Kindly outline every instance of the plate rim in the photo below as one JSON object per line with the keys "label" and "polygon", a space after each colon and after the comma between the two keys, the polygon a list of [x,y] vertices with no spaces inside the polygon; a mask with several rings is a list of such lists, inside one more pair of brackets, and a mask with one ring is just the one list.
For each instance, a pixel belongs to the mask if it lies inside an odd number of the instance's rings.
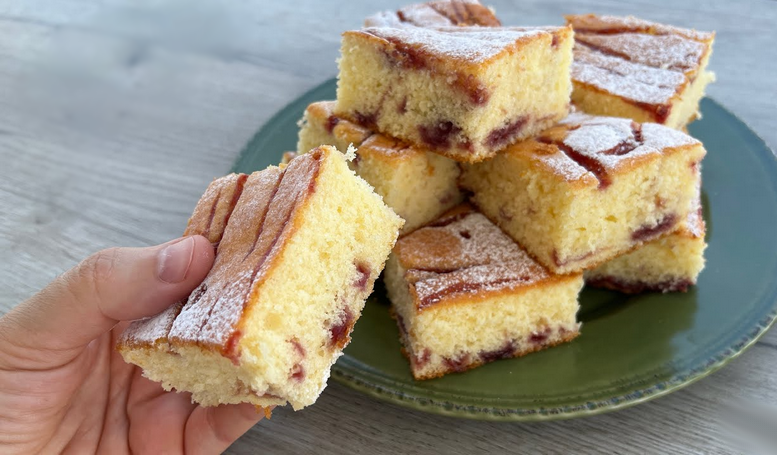
{"label": "plate rim", "polygon": [[[714,373],[752,347],[772,326],[777,318],[777,295],[772,295],[771,310],[740,337],[712,356],[702,365],[673,375],[667,379],[642,388],[638,387],[631,391],[606,398],[569,406],[505,408],[490,406],[464,405],[427,397],[420,397],[373,383],[352,371],[363,372],[358,367],[348,364],[348,357],[346,353],[333,365],[331,378],[337,382],[379,400],[408,408],[438,415],[475,420],[500,421],[544,421],[568,419],[595,415],[627,408],[667,395],[690,385]],[[328,89],[336,78],[329,78],[298,96],[283,107],[265,122],[240,151],[231,168],[233,173],[248,154],[260,147],[264,137],[279,124],[285,124],[292,115],[294,106],[309,98],[321,98],[317,94]],[[743,130],[758,141],[760,147],[767,151],[777,167],[777,155],[761,136],[723,105],[706,96],[707,100],[732,118],[737,129]],[[296,116],[292,121],[297,122]]]}

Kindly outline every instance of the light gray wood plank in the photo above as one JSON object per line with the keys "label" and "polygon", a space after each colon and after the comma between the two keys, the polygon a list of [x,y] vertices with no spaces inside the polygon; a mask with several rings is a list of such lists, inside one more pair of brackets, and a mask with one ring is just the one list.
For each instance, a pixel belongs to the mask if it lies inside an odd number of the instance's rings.
{"label": "light gray wood plank", "polygon": [[[161,14],[128,21],[126,17],[148,2],[67,0],[6,0],[0,7],[0,210],[0,311],[6,311],[92,251],[114,245],[150,245],[179,235],[192,207],[211,177],[226,173],[241,147],[272,114],[308,89],[336,75],[340,31],[359,26],[364,16],[381,9],[395,9],[406,1],[314,1],[176,2]],[[461,453],[486,452],[567,453],[734,453],[743,451],[725,432],[732,425],[724,405],[748,399],[777,406],[777,334],[773,331],[725,368],[677,393],[623,411],[567,421],[527,424],[464,421],[412,411],[383,403],[332,382],[316,405],[298,414],[281,408],[270,421],[259,424],[229,450],[233,453]],[[777,145],[774,111],[777,95],[773,24],[777,22],[777,1],[759,0],[742,3],[714,0],[701,7],[691,0],[618,2],[614,0],[496,1],[491,2],[507,25],[561,24],[562,14],[591,12],[625,14],[718,32],[711,66],[719,77],[708,93],[743,119],[771,145]],[[185,3],[191,24],[206,17],[207,25],[193,31],[169,27]],[[140,22],[164,31],[153,38],[132,30]],[[90,82],[68,86],[68,78]]]}

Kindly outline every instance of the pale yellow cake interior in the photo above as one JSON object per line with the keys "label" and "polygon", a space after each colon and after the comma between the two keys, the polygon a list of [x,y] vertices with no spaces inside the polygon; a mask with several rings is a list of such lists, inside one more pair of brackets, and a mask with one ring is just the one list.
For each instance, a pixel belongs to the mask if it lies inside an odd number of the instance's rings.
{"label": "pale yellow cake interior", "polygon": [[385,203],[406,221],[401,233],[407,233],[434,219],[445,211],[461,202],[464,197],[458,188],[457,182],[460,172],[458,164],[449,158],[425,150],[421,147],[401,144],[397,148],[389,149],[380,145],[392,141],[381,135],[374,135],[346,120],[339,121],[331,131],[327,127],[328,117],[310,114],[311,105],[300,123],[299,142],[300,150],[308,150],[323,144],[328,144],[346,148],[352,143],[357,147],[359,159],[351,163],[352,169],[372,186],[377,194],[381,195]]}
{"label": "pale yellow cake interior", "polygon": [[696,191],[698,177],[691,170],[691,164],[700,160],[704,153],[702,146],[688,147],[660,158],[650,160],[626,172],[618,174],[607,188],[601,189],[594,185],[582,185],[566,181],[563,176],[538,166],[532,159],[532,154],[520,145],[486,162],[465,166],[462,182],[464,186],[474,192],[472,199],[485,214],[523,246],[541,263],[556,273],[568,273],[585,269],[610,259],[635,247],[631,235],[643,226],[656,224],[669,214],[675,214],[678,222],[687,216]]}
{"label": "pale yellow cake interior", "polygon": [[426,70],[397,68],[389,64],[381,48],[363,34],[351,32],[343,36],[337,96],[337,112],[353,119],[356,111],[365,114],[379,112],[376,121],[381,132],[418,144],[424,144],[418,126],[433,126],[448,120],[461,129],[460,133],[450,136],[451,144],[470,142],[474,151],[449,151],[450,155],[461,161],[477,161],[495,153],[486,143],[488,134],[524,116],[528,120],[520,135],[515,140],[527,138],[566,116],[571,88],[569,76],[573,40],[570,33],[566,33],[556,47],[550,45],[552,37],[548,34],[535,39],[527,39],[519,50],[502,55],[472,70],[471,77],[483,82],[490,92],[488,102],[481,106],[473,105],[466,93],[452,87],[450,74]]}
{"label": "pale yellow cake interior", "polygon": [[552,345],[571,340],[577,335],[580,325],[575,318],[579,307],[577,299],[583,284],[582,274],[555,276],[544,282],[496,293],[474,294],[459,298],[452,302],[442,302],[419,311],[404,277],[405,272],[395,254],[391,255],[386,267],[384,281],[395,312],[400,316],[408,332],[408,338],[403,342],[410,358],[428,349],[430,353],[427,363],[418,371],[414,371],[415,378],[420,379],[435,377],[449,372],[444,358],[454,359],[469,355],[470,360],[479,365],[478,357],[481,353],[497,351],[503,348],[506,342],[511,342],[519,355],[540,349],[526,340],[533,334],[538,334],[551,329],[545,345]]}
{"label": "pale yellow cake interior", "polygon": [[681,227],[678,231],[667,234],[658,239],[646,243],[630,252],[609,261],[591,270],[585,272],[585,279],[610,279],[626,285],[639,284],[646,286],[663,286],[673,283],[686,282],[693,285],[705,265],[704,252],[707,246],[703,235],[698,236],[692,234],[686,229]]}
{"label": "pale yellow cake interior", "polygon": [[[147,377],[162,382],[164,387],[192,391],[194,400],[204,405],[249,402],[263,406],[284,404],[287,400],[296,410],[312,404],[324,388],[332,365],[341,354],[341,349],[329,346],[329,326],[342,318],[343,309],[347,307],[356,320],[360,314],[372,283],[380,272],[401,228],[402,220],[388,208],[366,182],[354,175],[339,152],[331,148],[322,163],[314,191],[293,221],[297,229],[275,259],[275,265],[262,285],[253,288],[248,306],[238,327],[242,334],[239,340],[240,359],[238,365],[216,352],[193,347],[172,346],[173,354],[161,349],[132,350],[124,353],[127,360],[142,366]],[[371,269],[367,289],[354,286],[356,272],[354,260],[365,264]],[[298,364],[305,370],[301,382],[290,378]],[[290,340],[297,340],[307,348],[304,357]],[[251,390],[267,391],[260,397]]]}

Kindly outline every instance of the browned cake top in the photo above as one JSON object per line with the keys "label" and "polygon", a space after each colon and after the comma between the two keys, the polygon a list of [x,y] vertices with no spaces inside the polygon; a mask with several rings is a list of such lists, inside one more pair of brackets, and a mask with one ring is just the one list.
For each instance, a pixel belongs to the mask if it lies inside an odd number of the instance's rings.
{"label": "browned cake top", "polygon": [[335,111],[336,101],[318,101],[310,104],[306,109],[306,115],[309,121],[313,121],[322,125],[327,131],[338,139],[351,143],[357,147],[365,140],[373,134],[371,130],[348,120],[336,114]]}
{"label": "browned cake top", "polygon": [[414,26],[425,27],[448,26],[452,25],[459,26],[500,26],[500,22],[491,10],[481,4],[476,0],[442,0],[406,6],[395,12],[385,11],[369,17],[365,20],[365,27],[403,27]]}
{"label": "browned cake top", "polygon": [[542,132],[535,140],[527,141],[510,149],[512,153],[524,153],[541,162],[553,172],[570,181],[580,181],[588,185],[595,182],[601,189],[605,188],[611,183],[613,174],[634,166],[643,161],[658,158],[662,154],[681,147],[699,145],[699,141],[684,133],[664,126],[652,123],[639,124],[628,119],[592,116],[574,112],[556,126]]}
{"label": "browned cake top", "polygon": [[[219,245],[230,217],[239,199],[248,176],[244,174],[233,174],[215,179],[208,187],[197,204],[187,225],[184,235],[202,235],[209,239],[215,246]],[[182,301],[168,308],[156,316],[132,323],[123,333],[120,343],[128,346],[151,345],[157,342],[166,340],[175,319],[186,301]]]}
{"label": "browned cake top", "polygon": [[633,33],[645,33],[655,35],[669,35],[671,34],[681,36],[698,41],[710,41],[714,39],[714,32],[704,32],[667,25],[657,23],[630,16],[623,17],[617,16],[587,14],[585,15],[571,15],[565,16],[568,23],[572,25],[576,32],[585,33],[613,34],[630,32]]}
{"label": "browned cake top", "polygon": [[374,133],[370,130],[337,115],[334,111],[336,101],[318,101],[310,104],[307,109],[307,115],[308,121],[316,122],[328,128],[333,136],[339,140],[352,143],[357,149],[357,158],[354,162],[358,165],[360,157],[369,155],[390,160],[402,159],[421,152],[421,150],[400,140],[378,133]]}
{"label": "browned cake top", "polygon": [[242,192],[247,175],[233,173],[215,180],[210,184],[198,203],[188,223],[184,235],[201,235],[207,238],[212,244],[217,245],[221,240],[225,228],[232,212]]}
{"label": "browned cake top", "polygon": [[433,222],[398,240],[394,252],[405,271],[405,277],[415,298],[417,309],[422,310],[444,301],[451,301],[463,297],[474,300],[494,292],[512,290],[532,285],[552,277],[550,273],[534,260],[517,244],[484,216],[466,203],[451,210]]}
{"label": "browned cake top", "polygon": [[690,82],[696,78],[702,62],[710,51],[714,34],[658,24],[631,17],[583,15],[566,17],[567,21],[575,30],[576,45],[571,73],[573,80],[595,87],[654,111],[657,122],[664,122],[669,115],[669,105],[672,98]]}
{"label": "browned cake top", "polygon": [[[165,339],[178,344],[193,344],[217,349],[223,354],[234,359],[236,346],[240,335],[239,323],[252,289],[261,284],[274,264],[274,260],[294,231],[294,215],[314,191],[323,153],[317,150],[294,159],[283,169],[273,167],[252,174],[245,179],[242,192],[234,207],[218,247],[213,267],[201,285],[191,294],[186,302],[155,317],[134,323],[126,331],[122,342],[130,344],[154,343]],[[204,213],[209,213],[208,206],[214,202],[207,191],[195,210],[193,219]],[[219,179],[210,186],[223,184]]]}
{"label": "browned cake top", "polygon": [[559,38],[555,35],[566,32],[566,27],[448,27],[424,28],[419,27],[389,28],[371,27],[356,31],[345,32],[346,36],[352,34],[371,38],[383,48],[394,64],[403,68],[416,69],[448,67],[459,68],[480,66],[501,55],[514,52],[530,40],[548,36],[548,43],[556,43]]}
{"label": "browned cake top", "polygon": [[287,151],[283,153],[281,161],[281,164],[286,165],[288,165],[288,163],[299,155],[296,151]]}

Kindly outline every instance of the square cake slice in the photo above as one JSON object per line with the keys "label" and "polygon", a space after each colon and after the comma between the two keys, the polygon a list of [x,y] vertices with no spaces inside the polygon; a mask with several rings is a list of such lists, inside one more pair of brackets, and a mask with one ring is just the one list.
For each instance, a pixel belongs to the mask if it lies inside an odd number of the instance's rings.
{"label": "square cake slice", "polygon": [[676,230],[588,271],[584,275],[587,286],[606,288],[630,294],[648,291],[669,292],[685,292],[690,286],[694,285],[705,264],[704,253],[707,245],[705,241],[705,228],[700,200],[696,199],[694,208],[680,224]]}
{"label": "square cake slice", "polygon": [[438,0],[425,3],[409,5],[401,8],[397,12],[387,11],[378,13],[367,18],[364,23],[365,27],[406,27],[469,26],[500,26],[501,24],[491,9],[482,5],[476,0]]}
{"label": "square cake slice", "polygon": [[691,211],[700,177],[699,164],[706,152],[699,141],[679,131],[653,123],[639,124],[627,119],[572,114],[557,126],[546,130],[536,138],[515,145],[491,160],[464,167],[461,185],[474,193],[472,200],[485,214],[528,250],[531,255],[555,273],[569,273],[593,267],[673,230]]}
{"label": "square cake slice", "polygon": [[571,72],[573,83],[572,99],[574,104],[587,113],[630,118],[639,122],[654,122],[681,129],[699,116],[698,107],[707,85],[714,80],[714,74],[706,70],[711,54],[715,34],[659,24],[631,17],[598,16],[590,14],[565,17],[575,31],[574,59]]}
{"label": "square cake slice", "polygon": [[[192,400],[206,406],[228,403],[250,402],[260,406],[291,404],[297,410],[313,403],[326,385],[331,367],[349,341],[350,333],[397,237],[403,221],[386,206],[366,182],[354,175],[339,151],[327,145],[293,159],[283,168],[271,167],[247,176],[230,176],[214,181],[196,208],[187,233],[194,234],[222,228],[221,219],[227,219],[221,239],[214,230],[211,239],[219,240],[214,266],[202,284],[185,301],[155,317],[135,322],[123,334],[117,347],[127,361],[142,367],[144,376],[161,383],[165,389],[192,392]],[[238,192],[233,180],[244,182],[231,214],[222,201],[232,201]]]}
{"label": "square cake slice", "polygon": [[517,244],[484,216],[465,203],[453,209],[435,221],[399,239],[387,265],[384,279],[392,305],[392,312],[398,324],[405,355],[409,358],[413,376],[417,379],[428,379],[473,368],[491,361],[519,356],[572,340],[578,335],[580,325],[575,318],[579,307],[577,297],[583,285],[582,274],[554,275],[534,260]]}
{"label": "square cake slice", "polygon": [[434,28],[406,27],[402,28],[368,28],[343,33],[336,111],[339,115],[375,131],[421,146],[463,162],[476,162],[493,155],[515,141],[529,137],[559,121],[568,113],[571,87],[569,71],[572,55],[573,33],[570,27],[505,28],[495,27],[446,27]]}
{"label": "square cake slice", "polygon": [[357,147],[356,157],[350,164],[358,175],[367,181],[384,200],[406,223],[400,233],[407,233],[434,219],[463,200],[463,196],[456,183],[461,170],[456,162],[448,158],[378,133],[374,134],[370,131],[336,115],[334,111],[335,101],[322,101],[309,105],[301,122],[298,150],[302,152],[323,144],[331,144],[345,150],[351,144]]}

